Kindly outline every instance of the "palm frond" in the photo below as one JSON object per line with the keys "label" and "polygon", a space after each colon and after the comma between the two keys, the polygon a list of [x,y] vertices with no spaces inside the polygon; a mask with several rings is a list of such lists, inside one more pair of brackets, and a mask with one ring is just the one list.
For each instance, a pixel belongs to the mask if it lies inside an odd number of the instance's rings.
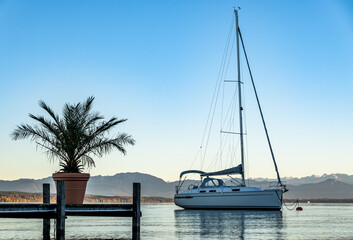
{"label": "palm frond", "polygon": [[83,166],[89,168],[95,167],[95,163],[93,159],[88,155],[84,155],[80,158]]}
{"label": "palm frond", "polygon": [[35,116],[31,114],[29,114],[30,117],[35,120],[39,122],[44,128],[48,130],[48,133],[50,133],[54,135],[58,138],[60,137],[60,131],[56,125],[49,120],[46,119],[42,116]]}

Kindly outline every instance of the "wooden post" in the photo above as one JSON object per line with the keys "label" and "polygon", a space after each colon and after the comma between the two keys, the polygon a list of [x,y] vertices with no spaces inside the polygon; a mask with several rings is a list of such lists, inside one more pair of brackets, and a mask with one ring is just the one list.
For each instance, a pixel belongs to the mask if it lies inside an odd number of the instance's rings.
{"label": "wooden post", "polygon": [[57,209],[56,228],[56,239],[59,240],[65,240],[65,181],[63,180],[58,180],[57,183]]}
{"label": "wooden post", "polygon": [[[50,240],[50,218],[44,218],[43,221],[43,240]],[[46,183],[43,183],[43,204],[50,204],[50,184]]]}
{"label": "wooden post", "polygon": [[132,224],[132,239],[135,240],[140,240],[140,223],[141,211],[140,207],[141,191],[141,183],[133,183],[133,212],[134,212]]}

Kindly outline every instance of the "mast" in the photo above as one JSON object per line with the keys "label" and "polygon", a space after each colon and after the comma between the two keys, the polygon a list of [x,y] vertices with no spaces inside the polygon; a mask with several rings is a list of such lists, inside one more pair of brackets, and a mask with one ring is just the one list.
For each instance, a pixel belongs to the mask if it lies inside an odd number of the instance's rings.
{"label": "mast", "polygon": [[241,163],[242,169],[241,173],[242,177],[242,185],[245,186],[244,166],[244,153],[243,126],[243,121],[242,110],[243,112],[241,93],[241,87],[240,68],[240,63],[239,44],[239,33],[238,16],[238,12],[235,8],[234,11],[235,15],[236,33],[237,55],[237,60],[238,84],[239,105],[239,113],[240,133],[240,138],[241,158]]}

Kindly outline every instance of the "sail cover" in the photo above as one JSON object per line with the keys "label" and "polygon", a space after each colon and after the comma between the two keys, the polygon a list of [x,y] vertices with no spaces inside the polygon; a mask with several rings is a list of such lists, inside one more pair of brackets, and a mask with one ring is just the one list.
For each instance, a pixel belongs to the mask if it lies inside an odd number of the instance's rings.
{"label": "sail cover", "polygon": [[201,176],[211,176],[224,175],[237,174],[241,174],[242,172],[242,165],[240,164],[236,167],[235,167],[219,171],[213,172],[209,172],[201,174]]}

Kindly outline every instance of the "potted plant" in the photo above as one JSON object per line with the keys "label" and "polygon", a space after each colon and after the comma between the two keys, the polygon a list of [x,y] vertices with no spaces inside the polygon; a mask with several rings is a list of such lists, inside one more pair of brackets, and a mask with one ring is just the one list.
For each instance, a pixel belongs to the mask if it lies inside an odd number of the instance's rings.
{"label": "potted plant", "polygon": [[17,140],[29,138],[37,144],[40,148],[44,149],[49,158],[55,160],[59,161],[60,168],[59,172],[53,174],[54,181],[61,180],[66,180],[66,187],[65,191],[66,199],[66,204],[82,204],[86,188],[86,184],[90,176],[88,173],[82,173],[85,167],[89,168],[96,167],[92,155],[100,157],[110,152],[114,149],[118,149],[121,153],[126,154],[125,145],[134,145],[135,141],[131,136],[125,133],[118,133],[111,138],[108,134],[113,128],[128,119],[120,119],[113,117],[107,121],[103,121],[104,117],[97,112],[92,112],[92,104],[94,100],[93,95],[82,103],[72,104],[66,103],[63,108],[61,118],[43,101],[39,101],[39,105],[50,117],[50,119],[40,116],[29,114],[30,118],[34,119],[39,125],[20,124],[11,134],[12,140]]}

